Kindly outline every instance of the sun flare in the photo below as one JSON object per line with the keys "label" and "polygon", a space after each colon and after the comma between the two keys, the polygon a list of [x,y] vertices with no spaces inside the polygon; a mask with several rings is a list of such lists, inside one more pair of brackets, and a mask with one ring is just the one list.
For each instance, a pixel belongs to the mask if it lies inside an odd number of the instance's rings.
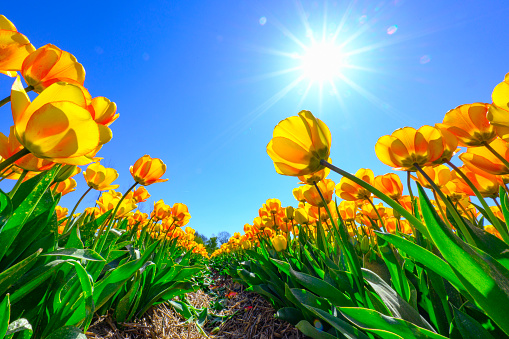
{"label": "sun flare", "polygon": [[310,80],[319,82],[330,81],[332,80],[341,74],[342,67],[344,64],[344,56],[340,47],[332,43],[318,43],[306,48],[305,53],[301,58],[303,75]]}

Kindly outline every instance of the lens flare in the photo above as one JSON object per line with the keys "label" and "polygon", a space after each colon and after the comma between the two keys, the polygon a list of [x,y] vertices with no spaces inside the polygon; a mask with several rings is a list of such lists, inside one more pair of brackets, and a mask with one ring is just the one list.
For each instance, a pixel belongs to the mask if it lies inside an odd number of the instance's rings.
{"label": "lens flare", "polygon": [[320,82],[330,80],[341,74],[341,70],[344,63],[344,55],[339,47],[330,43],[324,43],[320,44],[316,44],[308,48],[305,54],[302,58],[302,68],[305,76],[311,80]]}

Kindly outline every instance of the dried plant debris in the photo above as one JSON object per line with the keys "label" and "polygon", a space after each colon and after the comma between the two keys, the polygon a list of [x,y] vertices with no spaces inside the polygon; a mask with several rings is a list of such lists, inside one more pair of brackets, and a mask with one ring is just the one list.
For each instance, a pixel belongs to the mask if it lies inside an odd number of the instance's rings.
{"label": "dried plant debris", "polygon": [[[159,338],[163,339],[170,338],[187,339],[204,338],[219,339],[236,338],[257,339],[284,338],[288,339],[307,338],[290,324],[274,317],[275,311],[269,303],[256,293],[246,292],[242,286],[235,283],[230,279],[224,279],[219,284],[225,293],[224,309],[220,311],[211,311],[220,316],[230,316],[221,323],[206,323],[204,327],[206,333],[201,333],[195,323],[187,321],[167,303],[160,304],[150,309],[142,318],[130,323],[124,323],[118,324],[114,323],[110,315],[101,317],[95,321],[86,333],[87,338],[102,339],[111,338],[115,339],[148,338],[152,339]],[[186,298],[190,305],[198,309],[210,306],[213,301],[211,297],[199,289],[196,293],[187,293]]]}

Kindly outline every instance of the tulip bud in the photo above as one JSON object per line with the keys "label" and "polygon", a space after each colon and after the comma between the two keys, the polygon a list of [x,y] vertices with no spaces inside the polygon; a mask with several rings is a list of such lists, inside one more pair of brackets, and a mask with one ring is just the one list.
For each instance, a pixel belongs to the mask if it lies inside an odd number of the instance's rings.
{"label": "tulip bud", "polygon": [[365,254],[369,251],[370,247],[370,240],[367,236],[363,236],[360,247],[361,247],[361,251]]}
{"label": "tulip bud", "polygon": [[276,251],[279,252],[286,249],[287,247],[287,239],[282,235],[276,235],[272,240],[273,245]]}
{"label": "tulip bud", "polygon": [[294,211],[295,211],[293,207],[291,206],[287,206],[285,210],[286,216],[289,220],[292,220],[294,217]]}
{"label": "tulip bud", "polygon": [[60,169],[54,179],[54,182],[62,182],[74,175],[80,172],[82,170],[75,165],[65,165],[60,168]]}

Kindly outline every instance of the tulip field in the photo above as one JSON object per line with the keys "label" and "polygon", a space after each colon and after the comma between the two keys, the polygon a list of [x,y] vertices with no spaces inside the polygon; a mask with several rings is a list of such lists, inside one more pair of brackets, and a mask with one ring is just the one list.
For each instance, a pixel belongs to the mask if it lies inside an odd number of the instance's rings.
{"label": "tulip field", "polygon": [[[314,338],[509,338],[509,170],[509,75],[493,89],[492,103],[468,103],[452,109],[435,126],[405,127],[379,138],[374,148],[378,159],[394,171],[376,176],[370,168],[360,168],[354,175],[335,166],[330,158],[332,134],[324,121],[318,119],[309,111],[303,111],[278,123],[266,148],[278,174],[295,177],[295,206],[283,207],[277,197],[264,202],[253,220],[211,254],[195,236],[195,230],[188,226],[191,217],[186,204],[157,201],[149,214],[139,211],[138,204],[150,198],[149,187],[165,181],[166,166],[162,160],[145,154],[130,167],[132,186],[125,192],[116,192],[117,170],[100,165],[100,148],[112,139],[111,126],[118,117],[116,104],[105,97],[93,97],[84,86],[85,70],[72,54],[50,44],[37,48],[5,17],[0,15],[0,74],[12,78],[12,88],[0,90],[7,97],[0,102],[2,114],[12,113],[13,123],[7,136],[0,132],[0,181],[15,183],[8,191],[0,185],[0,338],[86,338],[92,322],[105,315],[119,327],[138,320],[156,305],[165,304],[189,322],[195,322],[203,337],[229,338],[207,329],[207,322],[219,324],[227,318],[216,314],[213,307],[198,309],[188,304],[187,293],[212,290],[210,270],[263,297],[274,308],[274,316],[296,327],[303,336]],[[58,205],[62,196],[76,189],[75,175],[83,175],[88,187],[71,210]],[[95,206],[82,206],[82,201],[92,190],[101,192]]]}

